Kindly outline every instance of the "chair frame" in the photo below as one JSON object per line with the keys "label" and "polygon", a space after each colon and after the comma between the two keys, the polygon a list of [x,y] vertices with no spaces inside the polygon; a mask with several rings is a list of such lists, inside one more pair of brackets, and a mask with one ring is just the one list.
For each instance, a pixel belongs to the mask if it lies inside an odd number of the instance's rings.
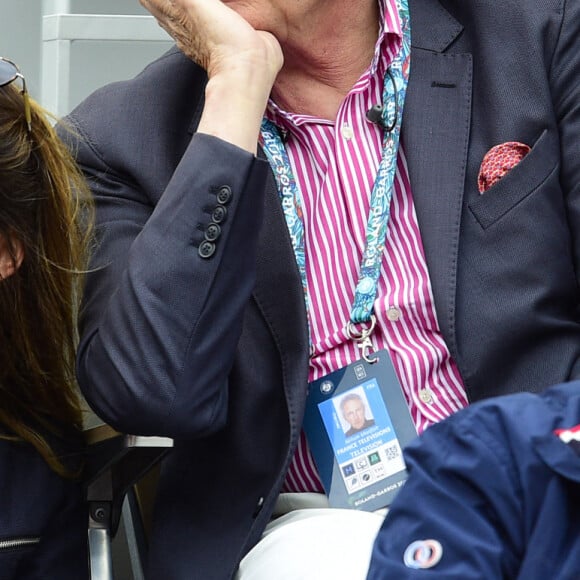
{"label": "chair frame", "polygon": [[[163,458],[173,448],[173,440],[165,437],[150,437],[129,435],[119,433],[107,425],[101,425],[86,431],[88,450],[85,479],[86,485],[86,494],[89,510],[88,532],[89,566],[91,580],[113,580],[114,576],[113,571],[111,541],[117,532],[121,516],[124,510],[129,520],[136,504],[133,488],[134,484]],[[131,557],[134,569],[141,566],[145,549],[142,545],[143,536],[138,532],[140,536],[137,541],[130,542]]]}

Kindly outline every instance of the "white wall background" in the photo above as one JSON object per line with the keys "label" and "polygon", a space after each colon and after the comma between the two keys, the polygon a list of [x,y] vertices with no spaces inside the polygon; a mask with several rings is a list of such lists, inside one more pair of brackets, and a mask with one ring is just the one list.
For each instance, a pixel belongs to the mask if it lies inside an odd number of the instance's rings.
{"label": "white wall background", "polygon": [[[53,112],[59,115],[65,114],[93,90],[108,82],[131,77],[172,45],[171,41],[136,0],[0,0],[0,55],[16,61],[26,78],[31,95]],[[131,15],[137,18],[121,18],[120,27],[111,27],[107,15]],[[72,22],[68,20],[63,23],[54,15],[83,15]],[[60,41],[55,40],[55,35],[64,34],[67,38]],[[77,38],[92,37],[84,40],[76,40],[70,36]],[[143,22],[148,16],[151,22]],[[91,18],[86,15],[100,15]],[[106,38],[112,31],[112,38]],[[47,40],[47,30],[51,40]]]}

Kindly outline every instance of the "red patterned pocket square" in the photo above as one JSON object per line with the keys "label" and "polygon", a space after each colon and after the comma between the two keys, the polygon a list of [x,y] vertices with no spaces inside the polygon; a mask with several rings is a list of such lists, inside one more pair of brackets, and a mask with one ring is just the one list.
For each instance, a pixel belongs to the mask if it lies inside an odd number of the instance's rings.
{"label": "red patterned pocket square", "polygon": [[531,150],[529,146],[523,143],[517,142],[507,142],[495,146],[487,152],[483,159],[478,176],[478,186],[480,194],[485,192],[518,164]]}

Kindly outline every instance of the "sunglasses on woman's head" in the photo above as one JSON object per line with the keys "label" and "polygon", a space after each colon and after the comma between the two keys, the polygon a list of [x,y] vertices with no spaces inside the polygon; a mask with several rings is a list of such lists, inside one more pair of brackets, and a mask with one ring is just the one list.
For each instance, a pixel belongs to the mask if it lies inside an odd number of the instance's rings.
{"label": "sunglasses on woman's head", "polygon": [[0,88],[8,85],[18,79],[22,82],[22,87],[21,92],[24,103],[24,113],[29,133],[31,132],[31,110],[29,96],[27,91],[25,79],[16,64],[9,60],[3,57],[0,57]]}

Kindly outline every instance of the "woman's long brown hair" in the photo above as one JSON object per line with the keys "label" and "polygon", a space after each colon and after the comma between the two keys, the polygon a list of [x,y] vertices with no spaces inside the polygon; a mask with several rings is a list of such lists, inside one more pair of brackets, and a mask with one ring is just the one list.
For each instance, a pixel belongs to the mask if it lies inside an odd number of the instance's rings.
{"label": "woman's long brown hair", "polygon": [[32,444],[54,471],[64,476],[71,475],[58,453],[48,442],[47,435],[63,438],[82,429],[82,414],[75,381],[75,351],[77,339],[76,325],[83,275],[86,268],[92,210],[87,186],[71,155],[56,134],[45,111],[32,101],[32,129],[28,131],[23,112],[23,97],[13,84],[0,88],[0,232],[8,242],[18,240],[24,248],[24,261],[13,275],[0,281],[0,412],[1,438],[24,441]]}

